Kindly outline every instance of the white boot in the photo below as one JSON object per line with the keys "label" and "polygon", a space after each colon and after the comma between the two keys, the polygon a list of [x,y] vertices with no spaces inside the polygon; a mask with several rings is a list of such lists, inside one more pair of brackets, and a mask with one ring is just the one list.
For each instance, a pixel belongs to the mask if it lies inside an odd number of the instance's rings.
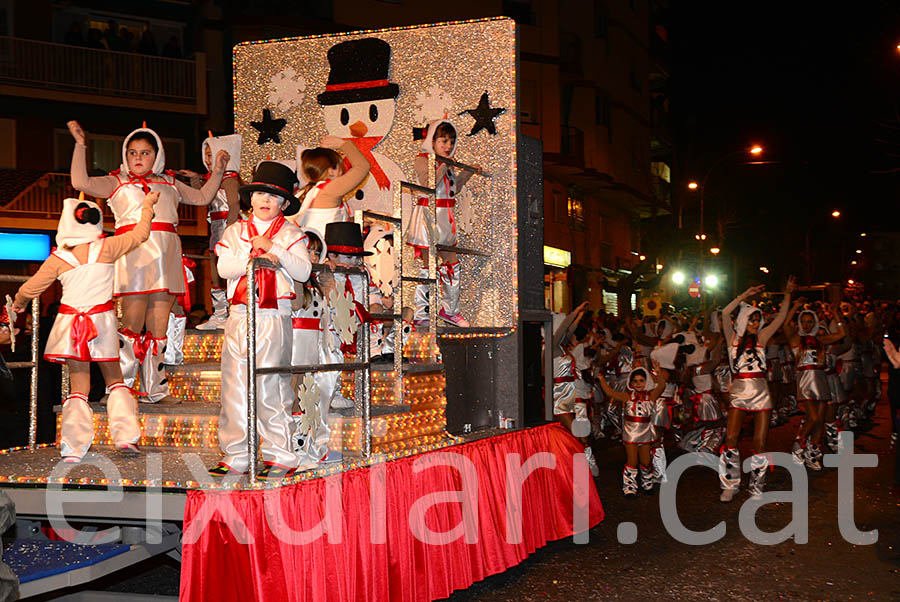
{"label": "white boot", "polygon": [[110,437],[118,450],[129,455],[138,451],[136,445],[141,435],[141,430],[137,412],[137,405],[130,389],[122,383],[117,383],[111,386],[107,403],[107,411]]}
{"label": "white boot", "polygon": [[460,314],[460,261],[452,263],[446,263],[439,266],[438,273],[439,282],[441,290],[441,307],[438,315],[446,322],[457,327],[470,327],[469,322]]}
{"label": "white boot", "polygon": [[719,459],[719,465],[718,469],[720,482],[722,493],[720,497],[720,501],[725,502],[730,502],[739,489],[740,485],[741,475],[740,454],[737,448],[723,449]]}
{"label": "white boot", "polygon": [[211,290],[213,313],[207,321],[198,325],[196,328],[199,330],[214,330],[223,329],[227,318],[227,311],[228,307],[225,289],[213,288]]}
{"label": "white boot", "polygon": [[173,313],[170,313],[167,329],[167,342],[164,361],[168,365],[180,365],[184,363],[183,346],[185,337],[186,321],[186,316],[177,316]]}
{"label": "white boot", "polygon": [[660,484],[667,482],[666,472],[667,464],[667,460],[664,448],[660,445],[653,450],[652,457],[653,478],[655,483]]}
{"label": "white boot", "polygon": [[591,447],[587,445],[584,449],[584,451],[589,469],[593,477],[599,477],[599,468],[596,462],[596,460]]}
{"label": "white boot", "polygon": [[624,495],[628,497],[636,495],[638,491],[638,469],[635,467],[630,467],[626,465],[623,470],[623,484],[622,486]]}
{"label": "white boot", "polygon": [[[427,324],[430,318],[429,308],[430,298],[430,284],[419,283],[416,287],[414,298],[415,307],[413,323],[417,326],[421,326]],[[419,278],[428,278],[428,268],[421,268],[418,275]]]}
{"label": "white boot", "polygon": [[750,471],[748,487],[748,491],[752,497],[757,498],[761,496],[765,487],[766,472],[769,466],[769,462],[767,456],[763,454],[753,454],[750,459]]}
{"label": "white boot", "polygon": [[80,462],[91,446],[94,432],[93,427],[93,414],[85,395],[72,392],[63,403],[60,436],[60,452],[65,462]]}
{"label": "white boot", "polygon": [[146,393],[146,398],[141,401],[148,403],[157,403],[161,401],[172,402],[178,402],[169,396],[169,388],[164,363],[165,350],[167,343],[167,337],[156,338],[152,337],[150,341],[144,360],[141,364],[141,390]]}
{"label": "white boot", "polygon": [[652,467],[639,466],[639,474],[640,486],[643,492],[648,493],[652,493],[655,485],[655,481]]}
{"label": "white boot", "polygon": [[126,329],[120,329],[118,333],[120,342],[119,357],[120,367],[122,372],[124,384],[133,390],[135,383],[140,363],[134,348],[141,348],[141,336]]}

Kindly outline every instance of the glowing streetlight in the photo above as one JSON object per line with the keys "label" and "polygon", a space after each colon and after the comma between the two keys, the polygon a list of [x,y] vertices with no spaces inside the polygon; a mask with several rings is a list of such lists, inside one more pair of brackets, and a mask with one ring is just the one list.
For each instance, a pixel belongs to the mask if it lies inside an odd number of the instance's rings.
{"label": "glowing streetlight", "polygon": [[758,155],[762,153],[763,152],[763,148],[762,147],[758,145],[754,145],[754,146],[750,148],[749,152],[754,155]]}
{"label": "glowing streetlight", "polygon": [[859,263],[855,260],[853,260],[852,262],[851,260],[851,265],[856,265]]}
{"label": "glowing streetlight", "polygon": [[849,285],[851,285],[855,284],[855,281],[853,279],[849,279],[848,282]]}
{"label": "glowing streetlight", "polygon": [[639,259],[640,261],[644,261],[646,260],[646,256],[644,255],[639,255]]}
{"label": "glowing streetlight", "polygon": [[862,250],[860,249],[855,250],[856,254],[861,254],[862,252]]}
{"label": "glowing streetlight", "polygon": [[860,237],[866,237],[867,235],[867,233],[863,232],[861,234],[860,232]]}
{"label": "glowing streetlight", "polygon": [[699,186],[699,185],[696,181],[692,181],[688,183],[688,188],[691,190],[696,190]]}
{"label": "glowing streetlight", "polygon": [[711,249],[710,247],[710,252],[714,255],[716,255],[720,253],[720,248],[716,247],[712,247]]}
{"label": "glowing streetlight", "polygon": [[664,267],[663,264],[656,264],[656,267],[657,271],[661,271],[663,268]]}
{"label": "glowing streetlight", "polygon": [[841,212],[838,210],[834,210],[831,214],[833,218],[838,218],[841,216]]}
{"label": "glowing streetlight", "polygon": [[706,276],[705,281],[706,286],[710,288],[714,288],[718,286],[719,280],[716,275],[711,274]]}
{"label": "glowing streetlight", "polygon": [[685,281],[685,274],[680,271],[676,271],[672,276],[672,282],[677,285],[682,285]]}

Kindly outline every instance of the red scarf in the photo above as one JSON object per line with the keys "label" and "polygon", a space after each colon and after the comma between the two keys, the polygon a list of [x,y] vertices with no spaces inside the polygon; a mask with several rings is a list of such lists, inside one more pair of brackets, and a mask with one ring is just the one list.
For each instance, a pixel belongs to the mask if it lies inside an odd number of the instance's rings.
{"label": "red scarf", "polygon": [[[390,189],[391,182],[377,161],[373,156],[372,149],[382,141],[384,137],[353,137],[344,139],[353,143],[364,156],[370,164],[370,173],[378,185],[380,190]],[[344,170],[349,170],[351,166],[349,161],[345,158],[344,161]]]}
{"label": "red scarf", "polygon": [[[264,309],[274,309],[278,307],[278,301],[276,275],[274,270],[260,268],[255,271],[258,294],[258,307]],[[233,298],[232,303],[247,305],[247,289],[246,276],[242,276],[237,284]],[[279,215],[269,226],[263,236],[271,240],[286,222],[283,213]],[[246,222],[249,240],[259,235],[252,218]],[[251,258],[266,254],[261,248],[250,252]]]}

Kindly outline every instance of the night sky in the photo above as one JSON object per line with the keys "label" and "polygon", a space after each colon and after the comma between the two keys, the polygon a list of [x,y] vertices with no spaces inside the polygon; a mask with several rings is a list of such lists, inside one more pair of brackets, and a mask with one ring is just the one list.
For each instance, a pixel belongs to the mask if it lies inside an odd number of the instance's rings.
{"label": "night sky", "polygon": [[[859,231],[899,231],[897,202],[900,179],[900,58],[900,3],[874,0],[836,4],[785,1],[744,3],[676,1],[671,4],[672,109],[677,139],[676,172],[684,181],[673,182],[685,203],[692,203],[690,214],[696,220],[696,194],[683,189],[689,179],[700,179],[721,155],[758,143],[767,149],[762,159],[777,163],[758,165],[740,164],[749,158],[736,157],[712,171],[706,193],[706,232],[714,232],[714,222],[725,213],[734,219],[721,244],[724,254],[736,254],[743,266],[738,279],[745,282],[753,265],[777,266],[770,279],[782,279],[789,271],[803,275],[805,236],[810,227],[815,269],[814,280],[836,280],[848,274],[840,271],[842,241],[846,266],[859,242]],[[833,208],[844,212],[839,221],[830,217]],[[897,168],[895,175],[874,173]]]}

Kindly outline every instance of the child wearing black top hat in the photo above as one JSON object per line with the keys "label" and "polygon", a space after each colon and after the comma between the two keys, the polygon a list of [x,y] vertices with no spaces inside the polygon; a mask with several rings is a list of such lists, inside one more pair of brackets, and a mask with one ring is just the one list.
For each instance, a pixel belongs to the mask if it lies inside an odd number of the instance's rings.
{"label": "child wearing black top hat", "polygon": [[[259,163],[253,182],[239,189],[241,200],[252,206],[252,218],[229,225],[216,248],[219,275],[227,279],[227,293],[231,309],[225,324],[225,337],[222,350],[222,404],[218,428],[219,443],[226,457],[209,471],[213,476],[246,472],[249,462],[247,439],[247,303],[246,268],[250,258],[259,257],[268,260],[273,265],[256,269],[257,308],[256,313],[256,361],[258,368],[290,365],[292,352],[291,299],[295,296],[293,280],[304,282],[309,278],[311,267],[304,233],[284,218],[299,211],[299,201],[292,195],[297,175],[289,168],[272,160]],[[257,377],[257,410],[260,445],[264,466],[258,478],[272,480],[284,478],[297,470],[300,458],[291,443],[291,409],[293,398],[290,374],[265,374]]]}

